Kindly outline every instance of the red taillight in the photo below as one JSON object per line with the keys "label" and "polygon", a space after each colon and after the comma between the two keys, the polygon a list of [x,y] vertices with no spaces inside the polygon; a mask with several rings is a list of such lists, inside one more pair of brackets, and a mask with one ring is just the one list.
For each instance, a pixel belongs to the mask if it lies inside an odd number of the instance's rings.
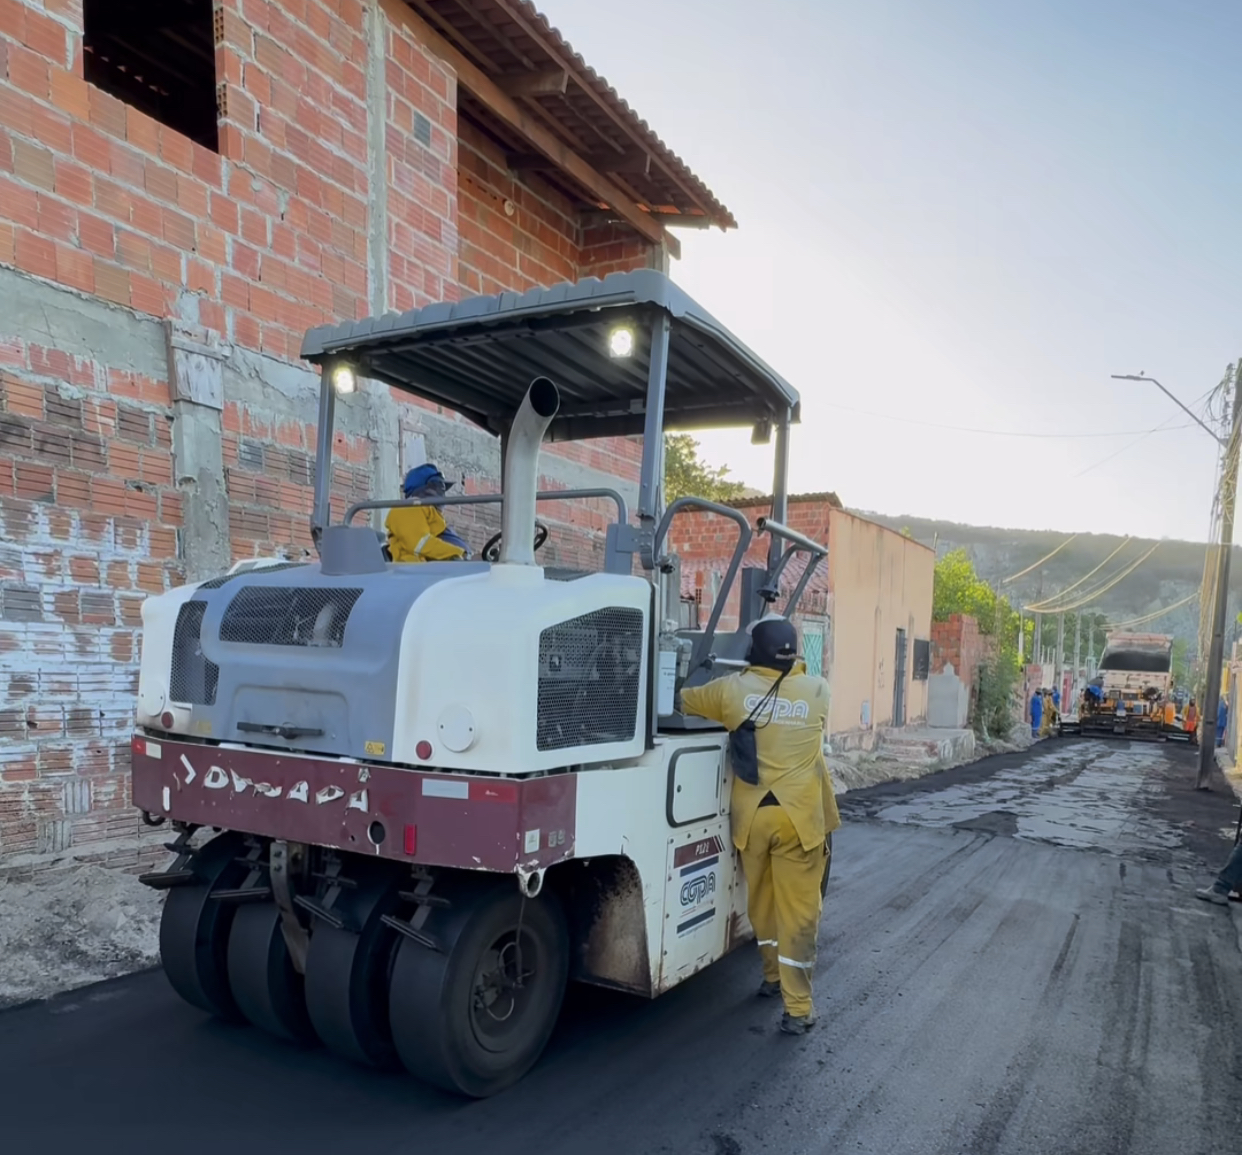
{"label": "red taillight", "polygon": [[145,740],[136,736],[132,740],[132,751],[135,755],[142,756],[146,756],[146,744]]}
{"label": "red taillight", "polygon": [[166,731],[171,731],[175,723],[174,715],[169,711],[165,711],[161,716],[161,724]]}
{"label": "red taillight", "polygon": [[428,761],[432,758],[433,750],[431,743],[423,739],[416,744],[415,752],[418,759],[424,761]]}
{"label": "red taillight", "polygon": [[404,828],[404,851],[407,856],[415,856],[417,848],[417,826],[407,824]]}

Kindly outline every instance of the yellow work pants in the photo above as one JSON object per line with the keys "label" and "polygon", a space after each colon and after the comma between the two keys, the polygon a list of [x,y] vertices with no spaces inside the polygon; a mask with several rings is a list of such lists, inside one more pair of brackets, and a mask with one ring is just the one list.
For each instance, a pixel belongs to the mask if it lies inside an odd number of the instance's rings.
{"label": "yellow work pants", "polygon": [[765,981],[780,982],[785,1009],[791,1016],[804,1017],[812,1012],[812,976],[816,959],[818,932],[822,908],[821,885],[826,864],[823,845],[805,851],[788,815],[780,806],[767,806],[757,809],[746,847],[740,852],[748,887],[748,916],[759,944]]}

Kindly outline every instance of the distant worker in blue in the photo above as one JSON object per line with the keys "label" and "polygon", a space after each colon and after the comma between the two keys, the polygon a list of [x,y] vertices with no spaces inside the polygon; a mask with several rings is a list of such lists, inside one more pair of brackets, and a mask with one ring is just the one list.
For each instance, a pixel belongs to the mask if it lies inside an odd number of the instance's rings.
{"label": "distant worker in blue", "polygon": [[1052,700],[1054,708],[1059,712],[1061,701],[1061,697],[1059,688],[1054,687],[1052,691]]}
{"label": "distant worker in blue", "polygon": [[[449,528],[440,510],[432,505],[395,507],[388,513],[386,524],[389,551],[393,562],[417,562],[462,560],[469,557],[468,544]],[[428,463],[408,471],[402,486],[403,496],[407,499],[444,496],[453,483],[447,482],[434,464]]]}
{"label": "distant worker in blue", "polygon": [[1228,718],[1228,705],[1224,697],[1222,697],[1218,707],[1216,729],[1216,745],[1219,747],[1224,745],[1224,737],[1227,726]]}
{"label": "distant worker in blue", "polygon": [[1030,714],[1032,738],[1039,738],[1043,712],[1043,698],[1042,691],[1037,689],[1031,700],[1030,707]]}

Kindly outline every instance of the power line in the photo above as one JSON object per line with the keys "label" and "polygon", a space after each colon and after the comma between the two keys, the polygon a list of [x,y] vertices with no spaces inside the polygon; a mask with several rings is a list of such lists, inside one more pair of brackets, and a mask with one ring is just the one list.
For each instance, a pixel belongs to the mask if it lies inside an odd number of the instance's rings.
{"label": "power line", "polygon": [[1001,585],[1007,584],[1031,572],[1045,563],[1055,556],[1080,535],[1075,533],[1055,548],[1043,558],[1021,571],[1002,580]]}
{"label": "power line", "polygon": [[[828,407],[870,417],[948,431],[1004,437],[1051,439],[1094,439],[1127,436],[1142,432],[1138,430],[1099,432],[1078,432],[1070,433],[1048,432],[1028,432],[970,427],[926,421],[894,414],[871,411],[833,402],[820,402]],[[1194,423],[1187,422],[1164,430],[1162,426],[1159,431],[1172,431],[1190,427]]]}
{"label": "power line", "polygon": [[1128,545],[1132,538],[1128,535],[1116,549],[1094,568],[1069,586],[1039,603],[1025,607],[1030,612],[1057,612],[1059,608],[1051,604],[1061,599],[1087,581],[1102,569]]}
{"label": "power line", "polygon": [[1122,580],[1134,571],[1159,548],[1160,544],[1158,541],[1152,548],[1108,581],[1088,594],[1080,600],[1068,605],[1058,606],[1054,612],[1065,612],[1078,609],[1086,605],[1117,585]]}
{"label": "power line", "polygon": [[1147,624],[1190,603],[1201,596],[1197,591],[1172,604],[1152,613],[1122,622],[1111,623],[1112,629],[1129,628]]}
{"label": "power line", "polygon": [[[1111,461],[1126,452],[1131,448],[1155,433],[1189,427],[1190,423],[1184,423],[1180,425],[1170,427],[1170,422],[1175,421],[1175,416],[1171,416],[1156,426],[1139,434],[1135,439],[1111,454],[1078,472],[1071,480],[1075,480]],[[1217,385],[1208,390],[1191,404],[1198,405],[1206,401],[1210,410],[1211,400],[1221,386]]]}

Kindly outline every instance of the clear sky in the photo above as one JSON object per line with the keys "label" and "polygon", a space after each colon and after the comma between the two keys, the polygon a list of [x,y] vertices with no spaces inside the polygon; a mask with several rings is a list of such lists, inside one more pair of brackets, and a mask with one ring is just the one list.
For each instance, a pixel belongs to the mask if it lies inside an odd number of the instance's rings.
{"label": "clear sky", "polygon": [[[793,490],[835,490],[849,507],[997,525],[1204,538],[1216,470],[1216,445],[1197,428],[1169,428],[1136,441],[1138,432],[1188,421],[1154,386],[1109,380],[1111,373],[1147,372],[1189,402],[1208,391],[1242,350],[1242,8],[1235,0],[659,0],[540,0],[547,16],[735,213],[741,228],[727,234],[685,232],[673,276],[802,392],[804,416],[793,442]],[[770,487],[770,451],[752,449],[744,433],[704,434],[703,455],[759,489]],[[1129,436],[1020,438],[934,429],[918,422],[1006,431],[1089,434],[1131,431]]]}

